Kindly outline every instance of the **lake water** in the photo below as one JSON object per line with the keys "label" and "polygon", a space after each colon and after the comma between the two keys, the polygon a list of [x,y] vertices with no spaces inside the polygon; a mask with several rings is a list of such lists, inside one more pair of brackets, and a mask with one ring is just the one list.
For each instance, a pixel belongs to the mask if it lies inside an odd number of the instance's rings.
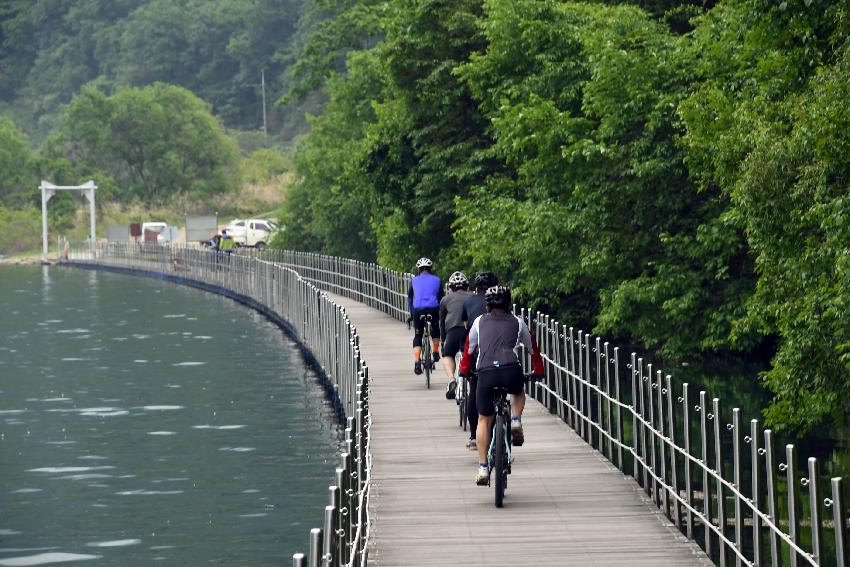
{"label": "lake water", "polygon": [[320,526],[339,451],[339,433],[315,373],[306,367],[297,346],[264,317],[226,298],[157,280],[56,267],[0,267],[0,566],[63,563],[132,566],[161,562],[174,565],[287,565],[295,551],[307,551],[309,528]]}

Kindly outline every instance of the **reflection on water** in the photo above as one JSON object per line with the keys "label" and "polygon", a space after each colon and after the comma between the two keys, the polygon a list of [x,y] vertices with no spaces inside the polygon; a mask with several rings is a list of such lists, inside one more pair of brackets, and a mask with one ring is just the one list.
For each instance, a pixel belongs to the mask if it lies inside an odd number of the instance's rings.
{"label": "reflection on water", "polygon": [[339,433],[313,373],[306,368],[294,344],[265,319],[227,299],[159,281],[53,267],[3,267],[0,276],[0,392],[0,565],[39,565],[85,561],[97,565],[146,565],[153,561],[180,564],[271,565],[307,547],[308,529],[319,525],[336,461]]}

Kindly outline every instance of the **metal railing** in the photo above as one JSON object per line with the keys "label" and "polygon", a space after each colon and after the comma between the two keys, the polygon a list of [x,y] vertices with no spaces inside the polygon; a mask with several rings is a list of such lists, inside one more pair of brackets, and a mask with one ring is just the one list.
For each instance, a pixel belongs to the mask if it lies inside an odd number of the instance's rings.
{"label": "metal railing", "polygon": [[327,291],[350,298],[370,306],[387,314],[400,321],[406,321],[408,314],[407,293],[413,275],[382,267],[378,264],[306,252],[267,249],[261,252],[246,251],[247,254],[295,269],[307,280]]}
{"label": "metal railing", "polygon": [[[842,478],[820,479],[817,459],[809,458],[800,472],[794,445],[785,445],[784,455],[777,453],[774,431],[762,428],[757,418],[746,423],[738,407],[724,413],[719,398],[713,398],[704,390],[694,393],[685,382],[675,393],[673,378],[632,352],[623,361],[620,349],[600,338],[564,325],[544,313],[514,309],[535,335],[545,361],[545,377],[528,393],[575,430],[588,443],[622,471],[632,476],[661,511],[689,538],[697,542],[716,564],[743,566],[782,565],[849,566],[846,537],[846,513]],[[368,304],[404,321],[407,316],[406,291],[412,276],[368,263],[309,253],[267,250],[262,257],[292,267],[317,286]],[[527,353],[523,364],[530,369]]]}
{"label": "metal railing", "polygon": [[[606,340],[562,324],[545,314],[514,309],[536,336],[545,361],[545,375],[530,394],[621,470],[633,477],[662,512],[689,538],[697,542],[716,563],[752,566],[847,565],[846,513],[842,478],[832,478],[828,484],[819,477],[817,460],[809,457],[801,474],[794,445],[786,445],[784,455],[777,454],[775,433],[761,427],[757,418],[745,423],[738,408],[723,413],[720,400],[701,390],[694,396],[686,382],[675,393],[673,378],[632,352],[626,357]],[[242,264],[240,281],[230,283],[238,288],[264,265],[290,268],[317,287],[366,303],[402,321],[407,317],[406,291],[412,276],[369,263],[310,253],[270,250],[229,259]],[[330,555],[350,533],[339,527],[339,491],[332,488],[325,529],[311,532],[311,564],[334,565]],[[347,437],[365,436],[368,454],[368,434],[356,420]],[[158,261],[165,272],[165,264],[179,262],[173,249]],[[354,541],[361,541],[369,519],[358,521]],[[305,557],[297,553],[292,564],[304,565]],[[202,252],[208,264],[215,265],[214,255]],[[368,423],[367,398],[363,403],[364,418]],[[213,279],[219,274],[208,267],[206,273]],[[366,551],[361,548],[359,558],[365,565]],[[350,488],[341,490],[344,495],[353,496]],[[360,515],[367,510],[361,499]],[[332,533],[331,541],[321,536]]]}
{"label": "metal railing", "polygon": [[332,301],[316,286],[292,268],[246,255],[215,253],[201,249],[175,245],[102,243],[94,251],[88,246],[73,247],[66,262],[71,265],[146,275],[189,285],[229,296],[263,313],[293,335],[321,369],[325,384],[345,432],[339,467],[335,471],[335,484],[329,487],[330,501],[325,510],[324,527],[311,530],[309,558],[299,552],[293,556],[293,565],[327,566],[365,566],[367,562],[370,520],[368,514],[371,485],[370,418],[369,409],[369,372],[359,350],[359,336],[343,308]]}

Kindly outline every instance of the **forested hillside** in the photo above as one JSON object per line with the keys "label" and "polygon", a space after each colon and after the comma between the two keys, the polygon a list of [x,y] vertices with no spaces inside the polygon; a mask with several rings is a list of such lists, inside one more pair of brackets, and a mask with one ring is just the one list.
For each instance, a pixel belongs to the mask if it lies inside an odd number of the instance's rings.
{"label": "forested hillside", "polygon": [[22,129],[38,142],[60,125],[62,109],[85,85],[93,82],[107,95],[122,87],[143,87],[158,82],[184,87],[209,104],[213,113],[229,128],[256,130],[262,126],[261,72],[265,71],[269,112],[275,132],[302,118],[296,109],[276,109],[272,102],[290,87],[289,69],[295,64],[309,29],[322,13],[305,0],[8,0],[0,3],[0,112],[12,114]]}
{"label": "forested hillside", "polygon": [[[675,362],[703,356],[769,354],[773,361],[765,380],[776,396],[767,416],[774,426],[804,430],[819,424],[845,421],[850,391],[850,190],[850,43],[850,4],[842,0],[599,1],[513,0],[339,3],[336,21],[349,33],[346,70],[327,79],[328,104],[298,146],[294,164],[301,182],[291,190],[282,222],[289,227],[280,245],[363,258],[408,271],[418,256],[432,256],[442,271],[491,269],[515,286],[522,300],[613,338],[640,343]],[[299,64],[321,70],[323,58],[315,54]],[[326,41],[333,54],[340,44]]]}
{"label": "forested hillside", "polygon": [[[39,179],[74,185],[91,178],[97,182],[100,213],[114,222],[149,220],[149,215],[168,216],[171,222],[188,212],[237,211],[256,213],[246,190],[259,194],[279,193],[270,200],[279,203],[284,189],[278,178],[287,170],[284,152],[298,132],[308,129],[304,112],[321,108],[321,85],[294,68],[311,33],[329,14],[322,6],[305,0],[11,0],[0,3],[0,206],[0,254],[33,249],[40,238]],[[71,234],[79,224],[73,195],[61,194],[50,203],[50,231]],[[275,104],[279,98],[297,88],[300,98],[288,105]],[[342,62],[340,56],[331,54],[330,67]],[[269,199],[260,199],[259,205],[267,208]]]}

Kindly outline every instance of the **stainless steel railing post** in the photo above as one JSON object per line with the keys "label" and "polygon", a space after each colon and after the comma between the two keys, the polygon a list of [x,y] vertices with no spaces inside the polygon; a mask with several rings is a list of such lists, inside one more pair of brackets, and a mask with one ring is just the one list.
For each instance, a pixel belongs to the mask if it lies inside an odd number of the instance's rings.
{"label": "stainless steel railing post", "polygon": [[609,355],[609,342],[605,341],[603,347],[603,351],[602,355],[605,365],[605,383],[606,405],[606,422],[607,444],[607,457],[610,462],[614,463],[613,453],[612,432],[612,410],[610,365],[613,361]]}
{"label": "stainless steel railing post", "polygon": [[339,564],[336,554],[337,536],[336,527],[338,523],[338,509],[334,506],[328,505],[325,509],[324,531],[322,561],[322,567],[337,567]]}
{"label": "stainless steel railing post", "polygon": [[[658,460],[660,472],[657,473],[660,479],[658,483],[658,493],[656,496],[656,506],[661,506],[664,513],[670,518],[669,505],[669,500],[667,487],[666,460],[666,448],[664,432],[664,413],[662,371],[656,370],[657,380],[653,385],[657,391],[656,401],[657,405],[657,436],[656,434],[659,456]],[[652,380],[651,374],[649,379]]]}
{"label": "stainless steel railing post", "polygon": [[683,384],[681,401],[683,417],[683,438],[685,457],[684,463],[685,485],[685,499],[687,506],[685,519],[687,537],[692,540],[694,537],[693,513],[691,509],[693,505],[693,495],[691,467],[690,430],[689,384],[687,382]]}
{"label": "stainless steel railing post", "polygon": [[323,551],[323,530],[320,528],[313,528],[310,533],[310,542],[309,567],[321,567],[324,563],[322,555]]}
{"label": "stainless steel railing post", "polygon": [[[715,471],[719,479],[723,476],[723,458],[722,447],[720,401],[719,398],[713,398],[712,403],[713,408],[715,459]],[[716,481],[717,497],[717,510],[719,535],[724,537],[726,524],[725,513],[725,504],[723,484],[720,480]],[[719,552],[720,566],[725,567],[726,563],[726,545],[722,537],[719,537]]]}
{"label": "stainless steel railing post", "polygon": [[[796,545],[798,541],[797,503],[795,465],[796,457],[796,451],[794,445],[788,444],[786,447],[786,462],[779,467],[786,472],[787,515],[788,525],[788,535],[792,543]],[[789,551],[791,567],[797,567],[798,561],[797,554],[792,547]]]}
{"label": "stainless steel railing post", "polygon": [[595,345],[593,349],[596,366],[596,396],[597,402],[596,406],[597,414],[596,422],[598,427],[597,450],[601,453],[603,452],[604,436],[602,405],[602,375],[600,362],[602,359],[601,338],[597,336],[595,339]]}
{"label": "stainless steel railing post", "polygon": [[[771,522],[775,525],[779,524],[777,513],[777,470],[775,460],[775,442],[772,430],[764,429],[765,449],[765,467],[767,488],[768,512]],[[778,567],[780,559],[779,554],[778,536],[774,530],[770,530],[769,534],[771,555],[771,563],[772,567]]]}
{"label": "stainless steel railing post", "polygon": [[844,508],[844,499],[843,482],[841,477],[833,477],[831,480],[831,499],[830,503],[833,513],[833,522],[836,563],[837,567],[847,567],[850,563],[848,560],[848,554],[846,534],[846,525],[847,521],[846,512]]}
{"label": "stainless steel railing post", "polygon": [[616,422],[616,433],[618,442],[617,446],[618,466],[621,471],[625,472],[623,457],[623,445],[625,441],[623,434],[624,430],[622,422],[623,418],[622,409],[622,400],[620,387],[619,362],[619,347],[614,347],[614,357],[613,362],[615,370],[615,374],[614,378],[615,384],[617,421]]}
{"label": "stainless steel railing post", "polygon": [[[742,507],[739,491],[743,490],[741,481],[740,428],[740,408],[733,408],[731,429],[733,446],[733,480],[735,488],[733,492],[734,496],[734,509],[735,525],[734,529],[735,537],[735,545],[738,552],[743,551],[743,530]],[[740,555],[736,553],[736,567],[741,567],[742,563]]]}
{"label": "stainless steel railing post", "polygon": [[823,534],[820,518],[819,479],[819,475],[816,458],[810,457],[808,460],[808,477],[807,482],[803,485],[808,487],[809,492],[812,553],[818,565],[823,564],[822,548]]}
{"label": "stainless steel railing post", "polygon": [[584,356],[583,352],[584,344],[584,333],[580,329],[577,334],[578,338],[578,375],[579,379],[576,386],[578,395],[579,434],[583,439],[588,440],[585,431],[585,388],[582,382],[585,378],[584,365]]}
{"label": "stainless steel railing post", "polygon": [[[758,419],[752,419],[750,423],[750,436],[751,484],[751,498],[753,506],[756,510],[761,510],[760,475],[760,454],[758,432]],[[755,565],[762,565],[761,552],[761,518],[755,511],[752,515],[753,562]]]}
{"label": "stainless steel railing post", "polygon": [[699,397],[700,401],[699,407],[700,421],[701,456],[703,502],[705,549],[707,555],[711,556],[712,544],[712,534],[711,525],[712,521],[711,508],[711,490],[709,480],[709,468],[707,430],[707,426],[708,414],[706,401],[707,391],[700,391]]}
{"label": "stainless steel railing post", "polygon": [[644,391],[643,358],[637,358],[637,384],[639,400],[639,404],[637,404],[640,420],[639,426],[640,432],[639,436],[640,446],[639,454],[642,460],[642,470],[643,488],[649,495],[651,489],[648,474],[646,460],[648,453],[646,445],[646,441],[645,422],[646,416],[644,400]]}
{"label": "stainless steel railing post", "polygon": [[673,495],[671,504],[672,506],[673,520],[677,528],[681,529],[680,507],[678,499],[679,494],[678,473],[678,463],[675,438],[675,420],[673,399],[672,380],[671,375],[666,375],[665,380],[667,401],[668,435],[670,446],[671,476],[671,491]]}

